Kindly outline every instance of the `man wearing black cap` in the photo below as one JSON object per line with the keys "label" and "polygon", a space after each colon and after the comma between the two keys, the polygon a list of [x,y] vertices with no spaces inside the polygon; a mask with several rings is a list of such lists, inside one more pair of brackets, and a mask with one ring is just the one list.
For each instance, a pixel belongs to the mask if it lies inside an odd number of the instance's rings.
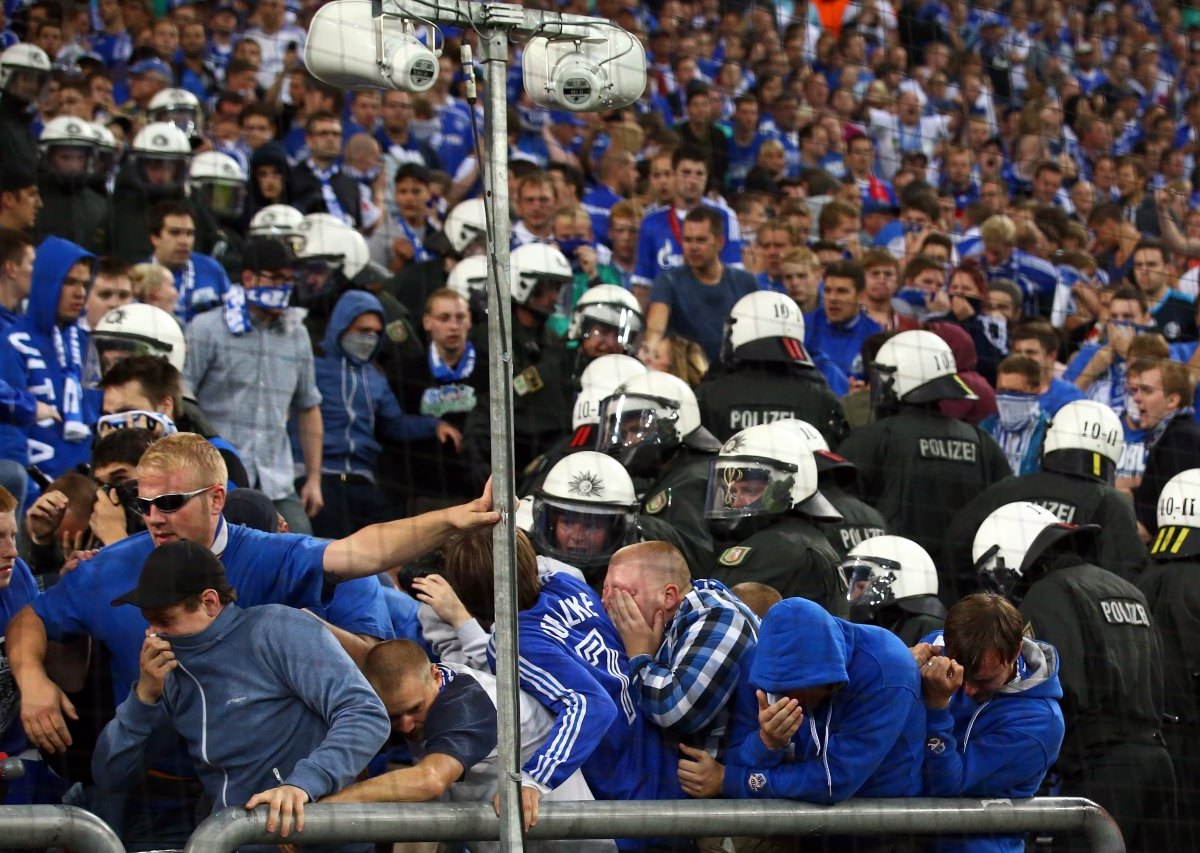
{"label": "man wearing black cap", "polygon": [[[215,811],[237,805],[269,805],[268,829],[286,837],[292,826],[303,828],[303,805],[333,793],[353,781],[386,740],[391,726],[385,709],[360,672],[318,620],[280,604],[240,609],[221,563],[206,545],[180,540],[155,549],[145,561],[136,587],[112,601],[112,606],[131,605],[140,609],[149,624],[140,654],[138,680],[100,736],[93,758],[93,776],[99,788],[121,790],[142,777],[145,748],[158,732],[177,731],[187,743],[190,756]],[[268,726],[287,737],[262,737]],[[177,668],[187,675],[171,675]]]}
{"label": "man wearing black cap", "polygon": [[[240,450],[252,484],[268,494],[295,533],[311,533],[309,517],[317,513],[323,504],[320,486],[323,426],[319,406],[321,398],[315,384],[312,347],[299,312],[288,308],[292,290],[294,258],[289,248],[279,241],[260,239],[251,241],[244,252],[242,282],[227,294],[223,309],[199,315],[188,325],[186,377],[214,427]],[[286,425],[294,408],[307,479],[298,496],[293,485],[293,463]]]}

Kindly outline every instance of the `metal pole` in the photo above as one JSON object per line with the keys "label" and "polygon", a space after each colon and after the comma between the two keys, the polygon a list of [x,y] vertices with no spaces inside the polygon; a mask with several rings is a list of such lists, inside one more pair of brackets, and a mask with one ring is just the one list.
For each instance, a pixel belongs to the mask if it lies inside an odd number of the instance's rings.
{"label": "metal pole", "polygon": [[97,816],[81,808],[63,805],[39,805],[35,806],[0,806],[0,848],[28,849],[54,847],[69,847],[90,853],[125,853],[125,849],[115,832]]}
{"label": "metal pole", "polygon": [[485,80],[485,129],[487,148],[483,164],[485,199],[491,226],[488,242],[489,303],[488,308],[491,451],[494,502],[503,519],[493,530],[494,562],[494,596],[498,726],[498,790],[500,794],[500,839],[504,851],[522,851],[522,826],[520,788],[520,719],[517,665],[517,639],[515,533],[514,515],[516,507],[512,407],[512,351],[509,247],[511,232],[509,201],[507,103],[508,28],[492,27],[482,30],[480,48]]}
{"label": "metal pole", "polygon": [[[1083,833],[1094,853],[1124,853],[1125,845],[1115,822],[1102,808],[1089,800],[1078,798],[1041,798],[1029,800],[929,799],[855,800],[829,807],[782,800],[738,801],[727,800],[555,803],[543,804],[537,825],[527,833],[532,840],[623,837],[657,837],[894,834],[944,835],[1014,833],[1037,830]],[[305,830],[294,838],[305,843],[343,843],[353,841],[468,841],[497,839],[499,826],[489,803],[433,804],[412,804],[311,806],[305,809]],[[252,812],[230,808],[208,818],[191,837],[185,853],[227,853],[247,843],[278,843],[278,836],[266,834],[266,806]]]}

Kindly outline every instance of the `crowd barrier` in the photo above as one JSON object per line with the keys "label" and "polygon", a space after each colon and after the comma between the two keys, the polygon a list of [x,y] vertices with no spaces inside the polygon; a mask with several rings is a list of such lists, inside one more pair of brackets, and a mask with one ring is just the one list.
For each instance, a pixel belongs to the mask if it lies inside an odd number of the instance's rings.
{"label": "crowd barrier", "polygon": [[79,807],[62,805],[37,805],[33,806],[0,806],[0,848],[24,849],[58,847],[66,847],[81,853],[125,853],[123,845],[113,830],[97,816]]}

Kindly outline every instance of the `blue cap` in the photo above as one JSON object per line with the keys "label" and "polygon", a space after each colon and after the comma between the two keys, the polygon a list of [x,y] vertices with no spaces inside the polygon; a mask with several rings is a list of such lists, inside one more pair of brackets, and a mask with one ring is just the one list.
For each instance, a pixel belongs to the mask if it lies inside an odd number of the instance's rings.
{"label": "blue cap", "polygon": [[875,214],[883,214],[896,215],[900,212],[898,206],[886,200],[870,199],[863,204],[862,215]]}
{"label": "blue cap", "polygon": [[168,84],[174,84],[174,75],[170,67],[162,60],[154,57],[141,60],[128,67],[128,75],[133,75],[156,74],[163,78]]}
{"label": "blue cap", "polygon": [[576,127],[585,127],[587,123],[574,112],[568,111],[550,111],[550,120],[551,124],[564,124]]}

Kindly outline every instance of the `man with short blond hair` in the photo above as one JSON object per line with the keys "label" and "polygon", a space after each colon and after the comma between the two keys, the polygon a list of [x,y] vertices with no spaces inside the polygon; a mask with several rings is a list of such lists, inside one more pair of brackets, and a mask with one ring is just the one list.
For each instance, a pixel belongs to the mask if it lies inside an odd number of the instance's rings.
{"label": "man with short blond hair", "polygon": [[1147,449],[1146,466],[1139,485],[1132,491],[1140,530],[1146,533],[1144,540],[1151,540],[1157,530],[1157,505],[1159,494],[1170,479],[1180,472],[1200,466],[1200,427],[1193,418],[1194,389],[1196,378],[1183,363],[1144,356],[1135,360],[1129,365],[1126,377],[1127,392],[1137,410],[1139,427],[1147,431]]}

